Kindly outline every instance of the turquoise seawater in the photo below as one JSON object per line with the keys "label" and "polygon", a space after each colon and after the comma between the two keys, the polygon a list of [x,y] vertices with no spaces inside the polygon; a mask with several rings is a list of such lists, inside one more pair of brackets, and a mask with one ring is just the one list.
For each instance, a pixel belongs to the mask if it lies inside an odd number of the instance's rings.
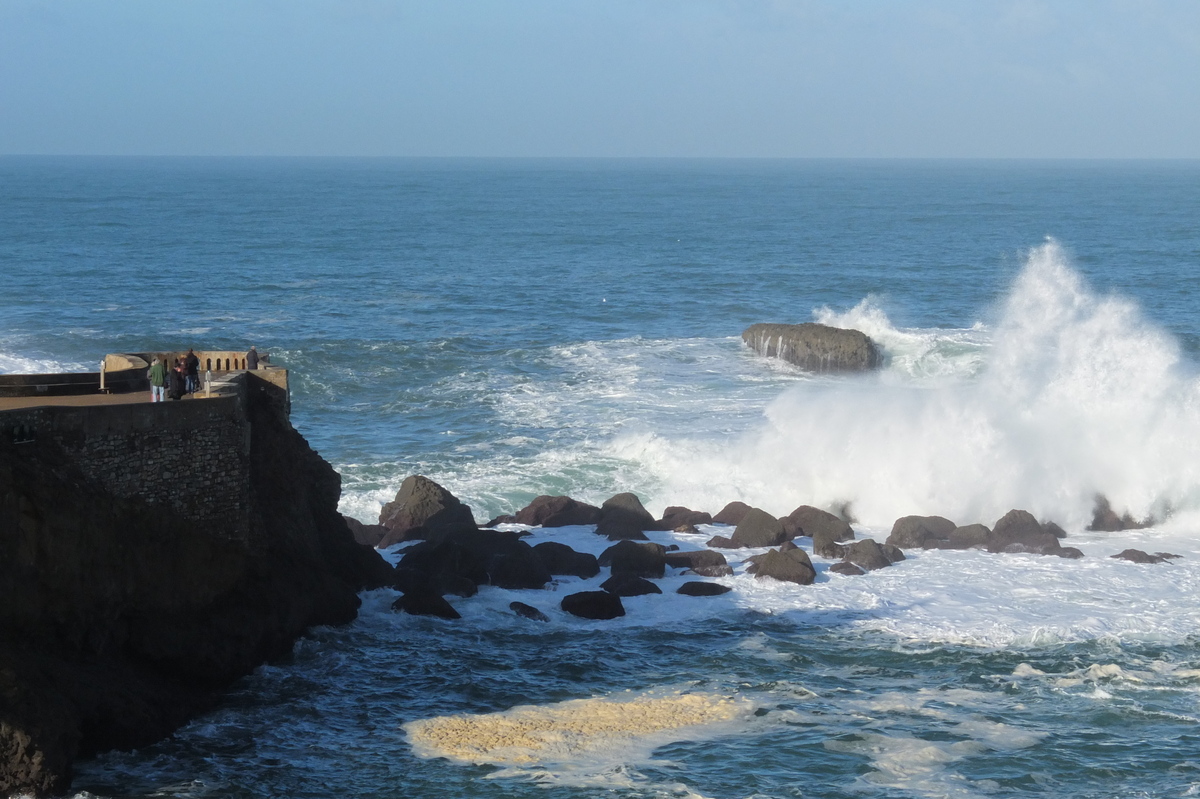
{"label": "turquoise seawater", "polygon": [[[799,504],[851,505],[859,537],[885,538],[895,517],[926,512],[989,525],[1012,506],[1061,523],[1085,559],[929,551],[865,577],[841,577],[817,557],[818,583],[806,588],[755,581],[736,560],[731,594],[702,600],[673,594],[683,575],[663,579],[664,595],[629,599],[624,620],[586,623],[556,609],[561,595],[599,583],[565,578],[545,592],[484,591],[455,604],[465,618],[453,623],[393,613],[394,591],[371,592],[355,625],[314,631],[288,659],[242,680],[218,708],[147,751],[109,754],[80,765],[76,790],[100,797],[762,797],[1183,796],[1200,794],[1200,393],[1195,362],[1200,354],[1200,163],[71,159],[1,158],[0,171],[0,371],[90,370],[106,352],[256,346],[293,371],[293,423],[343,475],[343,512],[371,522],[407,474],[424,473],[457,493],[482,521],[547,492],[598,502],[618,491],[635,491],[654,514],[677,503],[713,512],[735,498],[783,515]],[[679,692],[734,700],[743,712],[718,724],[655,735],[579,732],[523,757],[492,753],[468,764],[423,747],[402,725],[418,720],[536,706],[553,715],[591,697],[630,700]],[[867,330],[886,350],[887,368],[868,377],[814,378],[747,352],[738,336],[752,322],[817,320]],[[1096,492],[1120,509],[1162,520],[1151,530],[1106,534],[1084,531]],[[1183,555],[1169,564],[1142,567],[1107,557],[1129,546]],[[599,553],[605,543],[585,528],[533,534]],[[514,598],[542,608],[552,620],[537,625],[507,611]],[[660,534],[662,542],[702,547],[704,535]]]}

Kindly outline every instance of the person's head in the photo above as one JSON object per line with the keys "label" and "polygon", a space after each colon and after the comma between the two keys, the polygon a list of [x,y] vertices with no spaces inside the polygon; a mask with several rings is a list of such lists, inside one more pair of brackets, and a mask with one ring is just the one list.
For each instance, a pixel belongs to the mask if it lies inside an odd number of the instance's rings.
{"label": "person's head", "polygon": [[251,351],[256,351],[256,346],[254,345],[253,344],[250,348]]}
{"label": "person's head", "polygon": [[194,352],[192,348],[189,348],[189,349],[187,352],[188,355],[190,355],[194,354]]}
{"label": "person's head", "polygon": [[160,362],[159,358],[155,357],[152,360],[152,365],[155,365],[160,363]]}

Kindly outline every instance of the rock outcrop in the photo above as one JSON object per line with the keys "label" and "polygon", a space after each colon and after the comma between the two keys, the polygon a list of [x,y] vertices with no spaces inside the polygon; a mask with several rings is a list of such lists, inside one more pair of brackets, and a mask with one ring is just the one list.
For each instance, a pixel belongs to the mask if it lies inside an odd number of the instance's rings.
{"label": "rock outcrop", "polygon": [[604,502],[599,510],[596,532],[612,540],[647,540],[644,531],[658,529],[658,524],[651,514],[645,509],[636,495],[627,492],[615,495]]}
{"label": "rock outcrop", "polygon": [[808,536],[813,539],[813,553],[823,557],[843,557],[843,548],[839,546],[840,542],[854,540],[854,534],[850,525],[843,519],[833,514],[815,507],[805,505],[797,508],[780,521],[789,537]]}
{"label": "rock outcrop", "polygon": [[905,516],[896,520],[886,542],[902,548],[918,549],[943,548],[949,541],[957,526],[954,522],[939,516]]}
{"label": "rock outcrop", "polygon": [[377,545],[383,549],[405,540],[418,539],[439,540],[449,533],[458,530],[471,530],[477,527],[470,508],[437,483],[421,475],[411,475],[403,481],[394,500],[384,505],[380,512],[379,523],[388,531]]}
{"label": "rock outcrop", "polygon": [[536,498],[527,506],[516,513],[512,520],[516,523],[532,526],[540,526],[549,528],[568,526],[597,524],[601,509],[566,496],[552,496],[544,495]]}
{"label": "rock outcrop", "polygon": [[0,439],[0,707],[0,793],[63,794],[69,789],[72,761],[110,748],[141,748],[165,736],[212,703],[221,690],[265,661],[290,654],[294,641],[311,625],[347,623],[356,617],[359,589],[391,583],[393,570],[370,548],[357,544],[337,508],[341,478],[290,425],[281,407],[264,394],[250,392],[244,407],[248,484],[243,498],[249,519],[245,537],[168,513],[164,506],[141,498],[120,498],[83,470],[64,448],[48,440],[19,445]]}
{"label": "rock outcrop", "polygon": [[735,547],[755,548],[776,546],[788,540],[792,537],[785,532],[783,524],[775,517],[763,510],[756,508],[751,508],[743,517],[737,526],[731,539]]}
{"label": "rock outcrop", "polygon": [[767,578],[804,585],[811,585],[815,580],[816,572],[808,555],[804,550],[788,543],[778,549],[773,549],[761,555],[754,556],[749,559],[751,564],[747,569],[747,573],[753,573],[758,579]]}
{"label": "rock outcrop", "polygon": [[880,349],[870,337],[859,331],[832,327],[815,323],[793,324],[772,324],[760,323],[747,328],[742,335],[743,341],[758,354],[768,357],[777,357],[808,371],[820,373],[864,371],[879,368],[884,363]]}

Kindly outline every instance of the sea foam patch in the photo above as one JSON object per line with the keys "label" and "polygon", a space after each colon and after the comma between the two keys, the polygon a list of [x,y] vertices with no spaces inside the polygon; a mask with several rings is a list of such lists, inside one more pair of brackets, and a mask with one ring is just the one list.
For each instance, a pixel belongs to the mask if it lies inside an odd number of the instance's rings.
{"label": "sea foam patch", "polygon": [[457,762],[522,768],[539,767],[556,771],[567,769],[582,773],[594,773],[632,762],[646,762],[655,747],[678,741],[708,739],[734,730],[740,720],[749,719],[755,707],[749,700],[712,693],[694,692],[644,693],[573,700],[547,705],[518,706],[498,713],[471,715],[452,715],[408,722],[403,727],[415,754],[423,758],[443,757]]}

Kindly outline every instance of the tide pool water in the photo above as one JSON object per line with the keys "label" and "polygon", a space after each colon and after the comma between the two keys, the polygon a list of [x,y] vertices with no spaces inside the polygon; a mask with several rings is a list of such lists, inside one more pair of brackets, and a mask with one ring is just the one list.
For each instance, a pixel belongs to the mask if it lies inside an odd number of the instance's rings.
{"label": "tide pool water", "polygon": [[[75,789],[90,796],[703,797],[1182,796],[1200,794],[1200,384],[1195,362],[1200,351],[1200,163],[36,159],[0,159],[0,371],[90,370],[106,352],[189,347],[258,349],[293,370],[293,423],[343,476],[342,512],[371,523],[407,474],[425,473],[471,505],[479,521],[518,509],[538,494],[566,494],[597,504],[618,491],[635,491],[653,514],[679,504],[713,512],[735,499],[784,515],[800,504],[850,508],[857,536],[884,540],[897,516],[930,513],[990,525],[1014,506],[1061,524],[1084,559],[919,550],[889,569],[845,578],[817,557],[818,582],[806,587],[756,580],[733,551],[729,594],[701,599],[673,593],[689,576],[668,574],[661,595],[627,599],[624,619],[589,623],[558,610],[561,596],[602,582],[561,577],[545,592],[485,589],[453,603],[464,618],[453,623],[392,612],[396,591],[367,592],[357,623],[313,632],[290,657],[241,681],[219,707],[157,746],[80,763]],[[748,351],[739,332],[759,322],[816,321],[864,330],[883,347],[887,365],[876,374],[817,378]],[[1116,533],[1086,532],[1097,493],[1154,528]],[[529,532],[598,554],[608,543],[584,527]],[[1138,565],[1108,557],[1128,547],[1182,555],[1168,564]],[[651,533],[655,540],[694,549],[726,529],[705,526],[699,534]],[[550,622],[526,621],[507,609],[514,599],[542,608]]]}

